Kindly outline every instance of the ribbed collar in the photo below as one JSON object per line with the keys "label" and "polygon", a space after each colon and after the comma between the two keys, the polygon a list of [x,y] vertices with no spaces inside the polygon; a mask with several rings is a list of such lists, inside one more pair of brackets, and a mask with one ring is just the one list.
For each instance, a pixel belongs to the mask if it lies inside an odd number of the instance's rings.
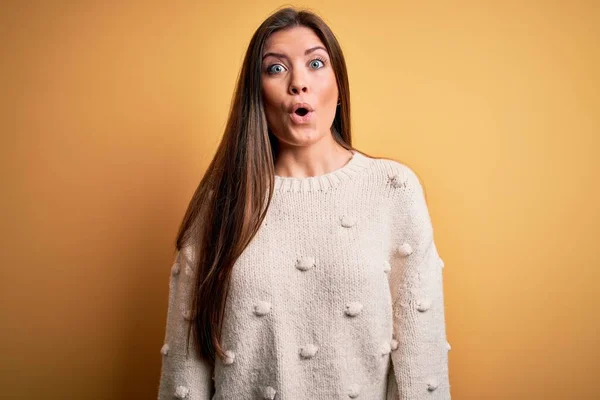
{"label": "ribbed collar", "polygon": [[316,176],[300,178],[294,177],[286,177],[275,175],[275,191],[286,192],[292,191],[299,192],[326,191],[338,185],[342,182],[353,178],[359,173],[367,168],[372,159],[355,150],[350,150],[353,154],[352,158],[343,166],[335,170],[325,174]]}

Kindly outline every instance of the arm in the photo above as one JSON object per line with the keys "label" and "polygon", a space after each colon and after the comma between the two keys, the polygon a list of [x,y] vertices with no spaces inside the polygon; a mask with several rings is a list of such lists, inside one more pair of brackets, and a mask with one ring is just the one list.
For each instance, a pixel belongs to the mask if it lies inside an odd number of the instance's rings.
{"label": "arm", "polygon": [[451,399],[448,369],[448,354],[449,346],[446,335],[442,271],[444,264],[438,253],[434,241],[432,225],[422,186],[416,174],[405,166],[405,171],[399,175],[404,183],[393,190],[398,190],[396,200],[399,204],[398,216],[394,222],[394,239],[391,266],[390,287],[392,292],[394,321],[393,326],[394,338],[391,355],[393,370],[397,391],[389,397],[395,400],[447,400]]}
{"label": "arm", "polygon": [[177,252],[171,270],[169,285],[169,294],[167,318],[164,344],[161,350],[162,362],[158,396],[158,400],[186,399],[191,400],[210,400],[213,384],[212,377],[213,369],[209,362],[198,357],[193,347],[193,337],[190,335],[189,352],[186,357],[187,332],[188,322],[186,312],[189,308],[191,292],[194,282],[189,247]]}

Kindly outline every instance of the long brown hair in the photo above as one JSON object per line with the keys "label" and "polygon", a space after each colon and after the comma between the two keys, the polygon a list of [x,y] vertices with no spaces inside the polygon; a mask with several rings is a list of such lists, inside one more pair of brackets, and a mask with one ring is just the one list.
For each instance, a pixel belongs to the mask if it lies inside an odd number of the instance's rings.
{"label": "long brown hair", "polygon": [[179,229],[176,244],[178,250],[189,247],[194,256],[191,260],[196,277],[191,299],[191,312],[187,338],[189,347],[190,332],[193,325],[195,349],[200,356],[214,363],[217,354],[223,359],[224,351],[219,342],[229,281],[234,264],[260,227],[270,203],[274,188],[274,162],[277,152],[277,142],[267,125],[261,88],[261,62],[264,44],[269,36],[276,31],[299,26],[311,28],[323,43],[328,51],[337,82],[341,105],[337,108],[331,131],[335,141],[348,150],[355,150],[351,145],[349,86],[345,60],[340,46],[334,34],[322,19],[311,11],[285,7],[270,15],[258,28],[250,40],[237,83],[224,133],[216,152],[191,200]]}

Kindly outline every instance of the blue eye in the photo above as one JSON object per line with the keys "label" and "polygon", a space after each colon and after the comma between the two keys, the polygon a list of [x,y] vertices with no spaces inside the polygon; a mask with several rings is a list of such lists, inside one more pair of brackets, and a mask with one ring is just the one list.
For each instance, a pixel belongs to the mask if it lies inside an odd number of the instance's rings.
{"label": "blue eye", "polygon": [[316,58],[312,60],[311,63],[315,61],[321,62],[323,65],[324,67],[325,63],[325,60],[324,60],[320,58]]}
{"label": "blue eye", "polygon": [[273,70],[272,69],[272,68],[277,67],[282,68],[284,67],[280,64],[274,64],[267,68],[267,73],[272,74],[274,74]]}
{"label": "blue eye", "polygon": [[[266,71],[269,75],[273,75],[278,73],[279,72],[274,72],[274,68],[276,67],[285,68],[280,64],[272,64],[272,65],[268,67]],[[320,62],[323,66],[326,64],[326,60],[322,58],[318,57],[312,60],[311,59],[311,64],[314,64],[316,60],[317,61]],[[313,68],[316,69],[321,69],[319,68]]]}

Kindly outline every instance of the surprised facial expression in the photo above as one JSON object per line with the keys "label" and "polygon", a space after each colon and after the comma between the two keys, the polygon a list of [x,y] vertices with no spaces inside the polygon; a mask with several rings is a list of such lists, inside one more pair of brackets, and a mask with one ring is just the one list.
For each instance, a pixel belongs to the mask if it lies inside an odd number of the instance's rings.
{"label": "surprised facial expression", "polygon": [[[281,141],[294,146],[308,145],[319,140],[325,135],[331,134],[330,130],[335,116],[338,100],[338,89],[335,75],[330,63],[329,55],[322,42],[312,29],[305,27],[293,27],[273,33],[267,40],[264,47],[261,71],[262,94],[268,126],[274,135]],[[299,107],[297,103],[305,103]]]}

